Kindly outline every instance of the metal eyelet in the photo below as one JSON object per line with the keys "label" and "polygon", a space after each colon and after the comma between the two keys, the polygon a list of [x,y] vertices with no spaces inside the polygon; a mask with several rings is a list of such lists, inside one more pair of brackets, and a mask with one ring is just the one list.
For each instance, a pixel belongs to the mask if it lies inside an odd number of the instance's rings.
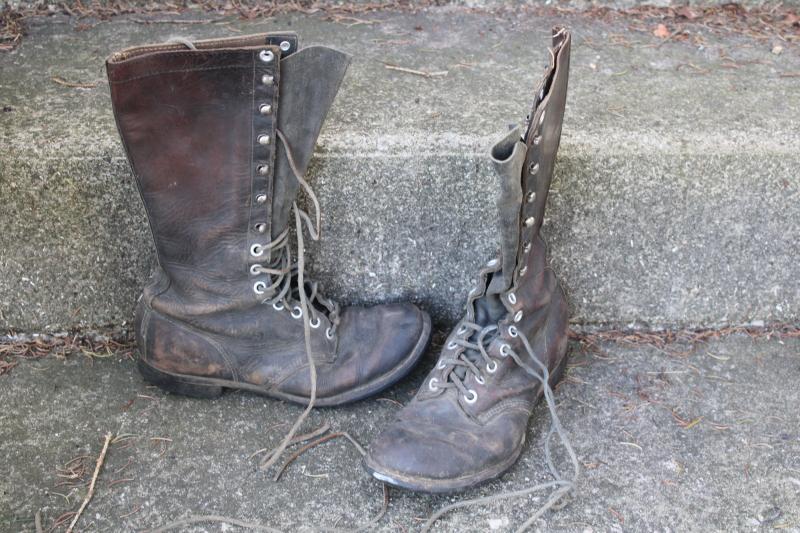
{"label": "metal eyelet", "polygon": [[321,321],[318,317],[314,317],[309,323],[309,327],[316,329],[321,325]]}
{"label": "metal eyelet", "polygon": [[288,41],[282,41],[279,46],[282,51],[284,52],[288,52],[291,48],[291,43]]}
{"label": "metal eyelet", "polygon": [[264,204],[267,200],[267,195],[265,194],[260,194],[256,196],[256,202],[259,204]]}
{"label": "metal eyelet", "polygon": [[268,74],[263,74],[261,80],[262,84],[267,85],[273,85],[274,83],[274,78],[273,76]]}
{"label": "metal eyelet", "polygon": [[500,355],[503,357],[507,357],[510,353],[510,346],[507,344],[502,344],[500,350]]}
{"label": "metal eyelet", "polygon": [[533,142],[534,145],[537,146],[541,143],[542,137],[543,136],[539,135],[534,137]]}
{"label": "metal eyelet", "polygon": [[497,371],[498,367],[498,366],[497,362],[493,360],[494,361],[492,361],[486,365],[486,371],[491,374],[495,373]]}
{"label": "metal eyelet", "polygon": [[539,93],[538,96],[538,100],[541,102],[543,100],[544,96],[544,88],[542,88]]}
{"label": "metal eyelet", "polygon": [[455,342],[451,342],[447,344],[447,349],[452,350],[457,348],[457,344]]}
{"label": "metal eyelet", "polygon": [[437,382],[438,384],[438,379],[436,378],[432,378],[429,382],[428,387],[430,391],[435,392],[439,390],[439,389],[436,384]]}
{"label": "metal eyelet", "polygon": [[516,338],[518,335],[518,331],[516,327],[512,325],[508,327],[508,333],[510,337]]}
{"label": "metal eyelet", "polygon": [[536,220],[535,217],[531,217],[533,216],[529,217],[524,221],[524,225],[527,227],[530,227],[534,225]]}
{"label": "metal eyelet", "polygon": [[251,246],[250,252],[252,256],[257,257],[261,256],[262,255],[264,250],[262,246],[259,244],[255,244]]}
{"label": "metal eyelet", "polygon": [[458,335],[458,336],[462,335],[468,331],[468,328],[465,326],[463,325],[457,330],[456,335]]}
{"label": "metal eyelet", "polygon": [[329,340],[334,338],[334,335],[332,330],[329,326],[326,330],[326,338],[330,339]]}
{"label": "metal eyelet", "polygon": [[526,200],[528,203],[532,203],[536,198],[536,192],[534,191],[530,191],[526,196]]}
{"label": "metal eyelet", "polygon": [[436,367],[441,370],[442,369],[446,368],[446,363],[442,360],[437,363]]}
{"label": "metal eyelet", "polygon": [[507,298],[509,302],[513,305],[517,303],[517,299],[514,293],[508,293]]}
{"label": "metal eyelet", "polygon": [[464,396],[464,401],[469,404],[472,404],[476,402],[478,398],[477,394],[474,390],[470,389],[467,393],[469,394]]}
{"label": "metal eyelet", "polygon": [[257,168],[257,173],[262,176],[264,176],[268,175],[269,171],[269,167],[266,165],[259,165]]}
{"label": "metal eyelet", "polygon": [[274,302],[272,305],[275,310],[280,311],[284,310],[286,308],[285,307],[282,302],[278,301],[279,302]]}
{"label": "metal eyelet", "polygon": [[493,267],[499,264],[499,260],[495,258],[496,259],[492,259],[487,263],[487,267]]}
{"label": "metal eyelet", "polygon": [[263,104],[259,106],[259,110],[260,114],[264,115],[268,115],[271,114],[272,110],[272,106],[268,104]]}
{"label": "metal eyelet", "polygon": [[528,267],[526,266],[524,266],[520,269],[519,274],[520,277],[525,275],[528,269]]}
{"label": "metal eyelet", "polygon": [[539,125],[542,125],[545,119],[546,113],[546,109],[543,110],[539,120]]}
{"label": "metal eyelet", "polygon": [[538,172],[539,168],[539,164],[537,163],[532,163],[529,167],[529,174],[534,175]]}
{"label": "metal eyelet", "polygon": [[526,242],[523,246],[523,252],[525,253],[529,253],[531,249],[531,245],[532,246],[530,242]]}
{"label": "metal eyelet", "polygon": [[270,144],[271,141],[269,136],[265,134],[263,134],[258,136],[257,141],[260,145],[266,146]]}
{"label": "metal eyelet", "polygon": [[255,231],[256,231],[261,234],[265,233],[266,229],[266,224],[264,223],[256,223],[254,227]]}
{"label": "metal eyelet", "polygon": [[253,286],[253,289],[255,293],[260,295],[265,293],[266,291],[267,286],[265,282],[261,281],[257,281]]}
{"label": "metal eyelet", "polygon": [[259,59],[265,63],[269,63],[273,61],[274,57],[274,53],[272,51],[268,50],[261,50],[259,53]]}
{"label": "metal eyelet", "polygon": [[480,376],[476,376],[475,379],[475,380],[478,384],[483,385],[485,384],[485,380],[484,378]]}
{"label": "metal eyelet", "polygon": [[296,319],[297,319],[301,318],[303,314],[302,310],[299,306],[295,306],[291,312],[291,316]]}
{"label": "metal eyelet", "polygon": [[261,270],[260,272],[261,265],[257,264],[252,264],[249,270],[252,275],[257,275],[261,274]]}
{"label": "metal eyelet", "polygon": [[515,314],[514,319],[515,322],[519,322],[523,317],[523,312],[524,311],[520,310]]}

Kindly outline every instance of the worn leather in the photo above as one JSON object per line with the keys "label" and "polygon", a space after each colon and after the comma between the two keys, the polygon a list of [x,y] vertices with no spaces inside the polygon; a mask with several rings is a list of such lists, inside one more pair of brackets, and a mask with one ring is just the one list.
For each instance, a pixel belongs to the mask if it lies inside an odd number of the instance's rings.
{"label": "worn leather", "polygon": [[[170,375],[224,380],[226,387],[247,386],[268,394],[300,402],[308,401],[311,387],[304,338],[304,320],[291,314],[301,309],[297,301],[280,310],[264,302],[267,295],[254,292],[254,282],[272,283],[272,273],[252,272],[251,267],[269,262],[272,252],[252,253],[253,246],[265,244],[285,232],[299,184],[289,164],[286,146],[276,137],[279,129],[290,144],[297,171],[304,176],[321,127],[350,61],[348,55],[320,45],[299,49],[296,34],[282,32],[192,43],[196,50],[182,44],[151,45],[118,52],[106,61],[116,122],[146,210],[159,261],[138,305],[136,327],[142,360],[151,367]],[[403,376],[422,352],[430,330],[428,315],[408,303],[345,309],[337,314],[335,327],[323,308],[317,309],[320,322],[310,328],[311,353],[317,365],[319,404],[333,404],[361,397]],[[270,137],[266,144],[258,141],[261,134]]]}
{"label": "worn leather", "polygon": [[[552,61],[537,92],[527,126],[513,130],[491,148],[491,158],[499,178],[498,212],[501,253],[479,271],[478,285],[469,293],[465,317],[448,336],[438,361],[411,402],[399,412],[395,420],[371,443],[364,465],[378,479],[404,488],[434,492],[461,490],[500,475],[514,464],[523,446],[529,418],[543,391],[541,382],[520,366],[506,350],[510,349],[524,362],[537,358],[557,380],[566,358],[568,317],[566,297],[546,259],[546,246],[539,234],[559,142],[566,97],[571,35],[563,29],[554,29]],[[463,347],[460,341],[477,343],[478,333],[466,327],[469,323],[487,329],[484,345],[491,363],[487,363],[477,350]],[[452,363],[467,357],[480,371],[480,375]],[[455,386],[442,387],[454,373],[461,380],[469,396]],[[534,353],[527,352],[520,337],[528,338]]]}

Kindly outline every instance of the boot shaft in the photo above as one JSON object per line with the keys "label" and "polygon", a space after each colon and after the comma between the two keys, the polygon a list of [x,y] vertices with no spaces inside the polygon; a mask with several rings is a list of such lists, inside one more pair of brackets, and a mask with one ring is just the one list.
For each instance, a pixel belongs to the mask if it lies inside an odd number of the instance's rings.
{"label": "boot shaft", "polygon": [[210,294],[255,302],[261,298],[254,293],[251,266],[268,261],[268,255],[252,253],[286,230],[289,213],[298,186],[277,133],[280,129],[292,147],[296,168],[304,174],[325,117],[349,63],[347,55],[322,46],[298,50],[297,37],[289,32],[185,43],[144,46],[117,52],[106,61],[116,122],[149,219],[161,269],[170,280],[170,286],[186,295]]}

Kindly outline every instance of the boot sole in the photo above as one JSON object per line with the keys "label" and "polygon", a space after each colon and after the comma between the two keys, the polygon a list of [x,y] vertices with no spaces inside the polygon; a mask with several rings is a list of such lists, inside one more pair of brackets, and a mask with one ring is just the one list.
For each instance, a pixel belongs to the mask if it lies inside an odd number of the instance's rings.
{"label": "boot sole", "polygon": [[[409,475],[387,469],[372,461],[368,454],[362,464],[370,475],[380,481],[396,487],[417,492],[438,493],[451,493],[468,489],[490,480],[500,477],[516,463],[524,448],[525,439],[523,439],[519,446],[508,459],[499,464],[478,472],[452,479],[440,479]],[[566,367],[568,357],[564,354],[558,365],[551,374],[549,382],[552,389],[560,380]],[[543,394],[543,389],[539,394],[539,399]]]}
{"label": "boot sole", "polygon": [[[214,378],[173,373],[158,369],[140,358],[137,363],[138,369],[144,380],[170,393],[202,399],[212,399],[220,397],[225,389],[244,390],[275,399],[308,405],[310,398],[266,389],[258,385]],[[423,313],[423,330],[413,350],[402,362],[390,372],[381,376],[375,380],[337,395],[316,399],[315,405],[321,407],[338,405],[361,400],[385,389],[396,383],[410,372],[427,348],[430,339],[431,321],[428,313]]]}

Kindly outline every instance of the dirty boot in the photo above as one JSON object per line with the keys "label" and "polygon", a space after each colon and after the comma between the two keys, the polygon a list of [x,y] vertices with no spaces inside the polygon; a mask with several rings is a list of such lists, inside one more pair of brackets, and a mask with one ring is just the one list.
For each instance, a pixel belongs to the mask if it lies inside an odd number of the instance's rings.
{"label": "dirty boot", "polygon": [[536,94],[534,106],[524,130],[517,128],[492,148],[491,157],[500,179],[499,213],[501,245],[500,256],[491,260],[479,272],[477,286],[468,293],[466,314],[447,338],[437,364],[423,383],[415,397],[370,446],[364,465],[375,478],[398,487],[429,492],[445,492],[465,489],[501,475],[513,465],[523,449],[529,419],[548,382],[551,386],[560,378],[566,363],[568,312],[566,298],[546,260],[546,246],[539,234],[560,138],[566,96],[571,36],[564,29],[554,29],[551,63]]}
{"label": "dirty boot", "polygon": [[[298,50],[297,36],[291,33],[274,33],[194,42],[185,41],[132,48],[114,54],[106,61],[114,114],[146,210],[159,262],[139,301],[136,316],[136,334],[140,353],[139,368],[145,379],[169,391],[199,397],[216,397],[226,388],[247,390],[306,405],[314,395],[317,405],[335,405],[364,398],[396,382],[410,370],[423,352],[430,332],[430,317],[411,304],[342,308],[319,292],[317,284],[304,278],[303,231],[317,240],[320,222],[319,203],[304,176],[322,124],[350,61],[347,55],[319,45]],[[295,200],[302,186],[311,215],[299,208]],[[297,230],[298,248],[294,257],[289,238],[290,225]]]}

